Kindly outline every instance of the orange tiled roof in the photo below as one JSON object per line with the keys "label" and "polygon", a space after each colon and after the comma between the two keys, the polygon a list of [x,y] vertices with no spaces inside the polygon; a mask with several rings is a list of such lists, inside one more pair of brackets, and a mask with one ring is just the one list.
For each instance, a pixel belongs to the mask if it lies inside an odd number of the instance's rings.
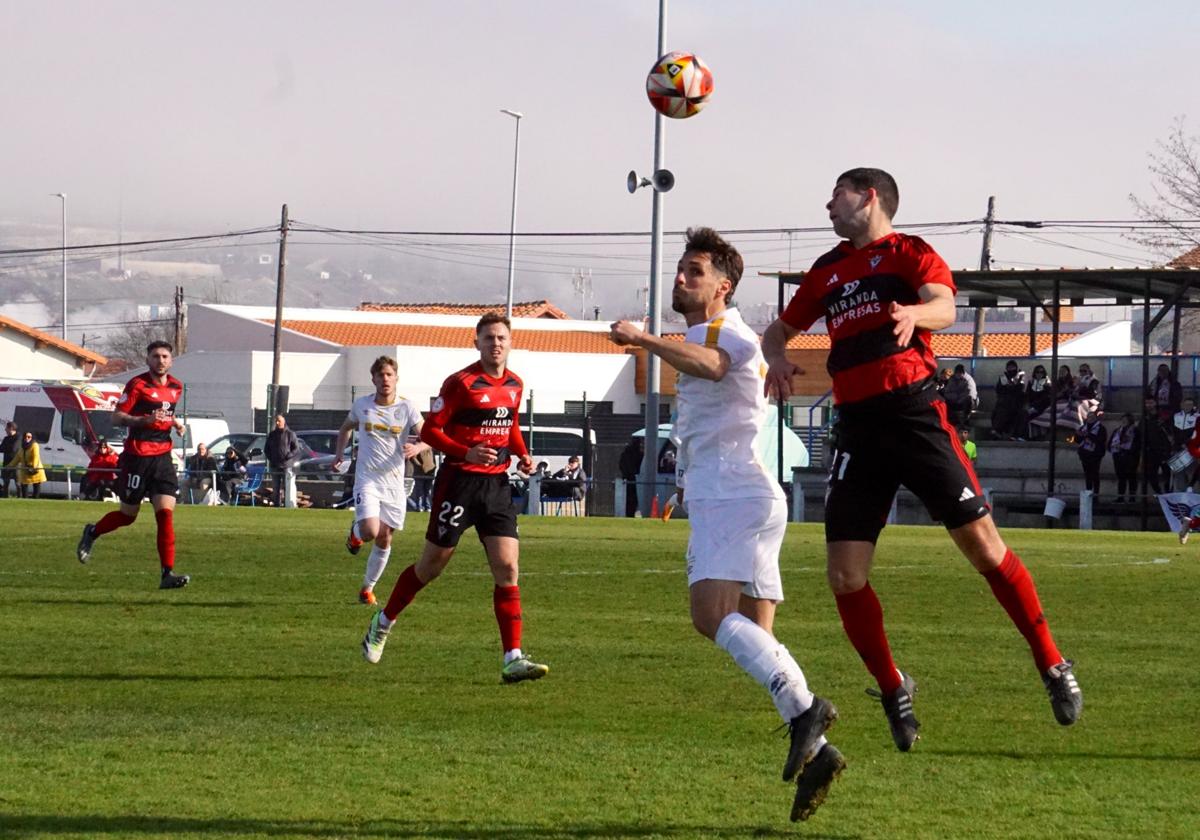
{"label": "orange tiled roof", "polygon": [[1200,268],[1200,245],[1176,257],[1166,264],[1168,268]]}
{"label": "orange tiled roof", "polygon": [[[339,322],[284,320],[282,327],[341,345],[374,346],[412,346],[472,348],[475,336],[473,328],[396,324],[370,324]],[[621,354],[626,350],[612,343],[605,332],[545,330],[520,330],[516,336],[514,348],[542,352],[591,353],[596,354]]]}
{"label": "orange tiled roof", "polygon": [[[425,303],[392,303],[362,302],[357,308],[362,311],[398,312],[479,316],[489,312],[505,312],[506,303],[490,304]],[[549,318],[566,320],[570,317],[563,311],[546,300],[513,303],[513,317]]]}
{"label": "orange tiled roof", "polygon": [[42,345],[54,347],[66,352],[82,362],[90,362],[94,364],[103,364],[107,362],[107,358],[70,342],[61,339],[0,314],[0,331],[10,329],[33,339],[38,346]]}
{"label": "orange tiled roof", "polygon": [[[1029,354],[1029,341],[1028,332],[1016,333],[991,333],[983,336],[983,344],[989,357],[1025,356]],[[970,357],[973,347],[973,335],[969,333],[950,334],[944,333],[933,333],[932,342],[934,354],[939,357]],[[788,349],[826,350],[830,348],[829,336],[825,334],[802,334],[794,337],[788,342]],[[1036,347],[1039,352],[1051,348],[1052,335],[1040,332],[1036,337]],[[1060,344],[1081,334],[1081,332],[1061,332]]]}

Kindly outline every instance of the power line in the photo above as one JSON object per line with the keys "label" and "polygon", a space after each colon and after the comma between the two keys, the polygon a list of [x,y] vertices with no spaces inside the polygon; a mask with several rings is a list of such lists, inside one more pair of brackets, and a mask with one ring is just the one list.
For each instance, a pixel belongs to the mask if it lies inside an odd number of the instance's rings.
{"label": "power line", "polygon": [[279,229],[275,227],[263,227],[252,229],[215,234],[168,238],[91,244],[62,247],[0,250],[0,256],[44,254],[60,253],[65,250],[69,252],[84,251],[101,248],[106,249],[148,245],[223,239],[266,233]]}

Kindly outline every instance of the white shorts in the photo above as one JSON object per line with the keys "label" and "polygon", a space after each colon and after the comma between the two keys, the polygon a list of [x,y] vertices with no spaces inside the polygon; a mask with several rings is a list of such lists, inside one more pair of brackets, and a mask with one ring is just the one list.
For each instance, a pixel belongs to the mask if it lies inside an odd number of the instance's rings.
{"label": "white shorts", "polygon": [[407,498],[402,481],[381,482],[377,481],[366,481],[355,485],[354,496],[355,518],[359,521],[370,518],[377,518],[394,530],[403,530],[407,506]]}
{"label": "white shorts", "polygon": [[688,586],[705,579],[738,581],[744,583],[743,593],[750,597],[775,601],[784,600],[779,568],[779,556],[787,524],[787,501],[770,498],[759,498],[724,500],[690,500],[685,498],[691,530],[687,552]]}

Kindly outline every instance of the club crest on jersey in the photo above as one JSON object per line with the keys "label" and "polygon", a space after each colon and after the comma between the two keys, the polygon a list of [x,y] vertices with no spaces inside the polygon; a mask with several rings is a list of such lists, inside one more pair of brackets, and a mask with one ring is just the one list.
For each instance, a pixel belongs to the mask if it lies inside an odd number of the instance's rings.
{"label": "club crest on jersey", "polygon": [[879,264],[883,259],[882,255],[876,255],[871,257],[869,261],[870,268],[873,272]]}
{"label": "club crest on jersey", "polygon": [[443,397],[439,396],[435,400],[431,407],[431,411],[435,413],[439,412],[443,409],[445,405]]}
{"label": "club crest on jersey", "polygon": [[515,403],[517,400],[517,391],[512,389],[511,388],[508,392],[510,399]]}

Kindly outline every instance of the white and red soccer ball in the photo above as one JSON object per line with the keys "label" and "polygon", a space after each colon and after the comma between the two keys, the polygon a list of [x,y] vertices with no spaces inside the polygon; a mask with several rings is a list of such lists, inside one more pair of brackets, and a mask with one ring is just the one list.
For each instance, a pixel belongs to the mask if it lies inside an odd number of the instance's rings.
{"label": "white and red soccer ball", "polygon": [[667,117],[679,119],[691,117],[704,108],[713,92],[713,78],[711,70],[699,57],[687,52],[671,52],[659,59],[648,74],[646,83],[647,95],[653,107]]}

